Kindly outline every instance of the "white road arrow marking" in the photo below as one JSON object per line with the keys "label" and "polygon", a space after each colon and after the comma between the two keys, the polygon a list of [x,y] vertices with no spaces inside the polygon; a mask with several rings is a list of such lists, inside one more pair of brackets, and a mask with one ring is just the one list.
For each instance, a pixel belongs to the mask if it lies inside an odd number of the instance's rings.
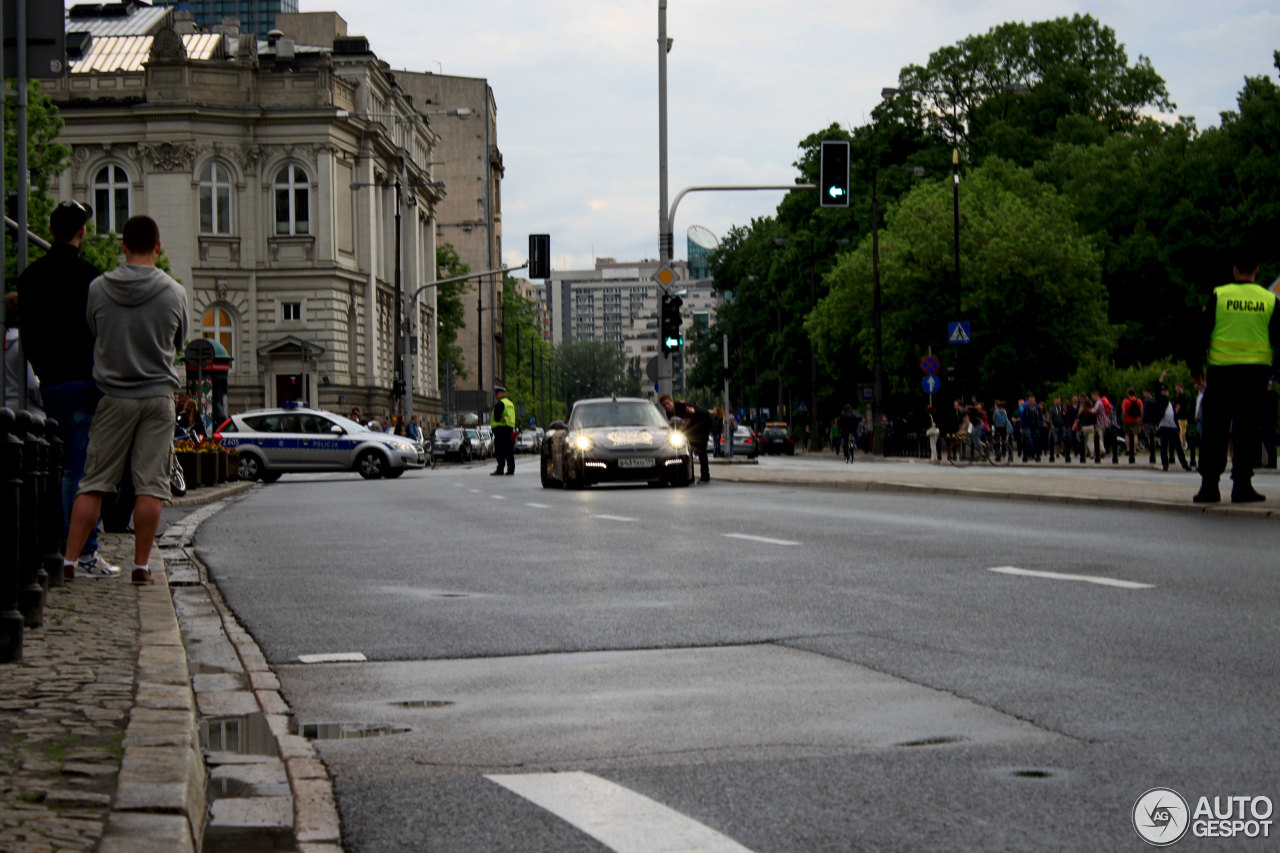
{"label": "white road arrow marking", "polygon": [[491,775],[487,778],[559,817],[619,853],[659,853],[663,851],[697,851],[701,853],[752,853],[748,848],[692,819],[651,799],[612,782],[585,772],[566,772],[516,775]]}
{"label": "white road arrow marking", "polygon": [[991,567],[989,571],[1010,575],[1090,583],[1127,589],[1154,589],[1154,585],[1103,577],[1030,570],[1009,566]]}

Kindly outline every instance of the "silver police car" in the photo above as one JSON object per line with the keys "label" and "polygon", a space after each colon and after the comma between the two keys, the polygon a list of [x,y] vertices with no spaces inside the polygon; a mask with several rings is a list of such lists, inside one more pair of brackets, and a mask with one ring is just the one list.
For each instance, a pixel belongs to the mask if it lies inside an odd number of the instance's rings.
{"label": "silver police car", "polygon": [[295,407],[257,410],[232,415],[216,430],[215,437],[222,445],[239,451],[239,478],[246,480],[261,480],[265,483],[276,482],[284,472],[358,471],[365,479],[400,477],[406,470],[424,468],[427,460],[424,448],[410,438],[374,431],[345,417],[330,412]]}

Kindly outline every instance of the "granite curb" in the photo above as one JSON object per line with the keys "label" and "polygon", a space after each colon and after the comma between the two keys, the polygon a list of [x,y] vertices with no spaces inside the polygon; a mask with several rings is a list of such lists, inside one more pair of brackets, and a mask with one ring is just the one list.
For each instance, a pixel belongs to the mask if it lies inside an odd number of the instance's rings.
{"label": "granite curb", "polygon": [[[900,471],[868,470],[832,460],[828,468],[773,470],[748,461],[744,464],[733,460],[711,460],[717,467],[714,479],[732,482],[829,489],[963,497],[1189,513],[1214,516],[1280,519],[1280,504],[1231,504],[1227,498],[1217,504],[1195,504],[1190,499],[1196,487],[1063,476],[1078,466],[1071,463],[1039,463],[1012,468],[969,468],[956,472],[964,478],[965,484],[938,482],[927,474],[937,464],[923,458],[877,459],[878,464],[890,463]],[[1036,491],[1011,488],[1008,471],[1036,471]],[[1275,471],[1258,471],[1256,477],[1275,477]],[[1102,494],[1100,484],[1111,492]]]}

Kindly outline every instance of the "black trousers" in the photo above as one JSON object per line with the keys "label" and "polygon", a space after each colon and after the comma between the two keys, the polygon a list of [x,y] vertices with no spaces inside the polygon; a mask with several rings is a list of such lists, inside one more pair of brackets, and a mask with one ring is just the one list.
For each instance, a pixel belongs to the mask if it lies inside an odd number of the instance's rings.
{"label": "black trousers", "polygon": [[703,440],[692,445],[692,451],[698,458],[700,469],[700,479],[704,481],[709,480],[709,464],[708,455],[705,447],[706,442],[705,437]]}
{"label": "black trousers", "polygon": [[1259,430],[1263,403],[1270,371],[1270,365],[1235,365],[1229,366],[1209,367],[1206,374],[1206,387],[1202,404],[1201,453],[1199,469],[1205,484],[1215,484],[1226,467],[1228,441],[1233,442],[1232,478],[1238,486],[1249,486],[1256,464],[1259,446]]}
{"label": "black trousers", "polygon": [[506,473],[514,473],[514,432],[510,427],[493,427],[497,472],[503,472],[505,467]]}

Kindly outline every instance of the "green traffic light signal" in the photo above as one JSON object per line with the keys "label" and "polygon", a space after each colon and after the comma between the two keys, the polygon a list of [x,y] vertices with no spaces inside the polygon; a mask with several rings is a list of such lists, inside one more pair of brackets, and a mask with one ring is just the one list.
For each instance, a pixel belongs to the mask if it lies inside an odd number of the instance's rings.
{"label": "green traffic light signal", "polygon": [[848,207],[850,186],[850,142],[839,140],[825,140],[821,142],[820,155],[820,207]]}

